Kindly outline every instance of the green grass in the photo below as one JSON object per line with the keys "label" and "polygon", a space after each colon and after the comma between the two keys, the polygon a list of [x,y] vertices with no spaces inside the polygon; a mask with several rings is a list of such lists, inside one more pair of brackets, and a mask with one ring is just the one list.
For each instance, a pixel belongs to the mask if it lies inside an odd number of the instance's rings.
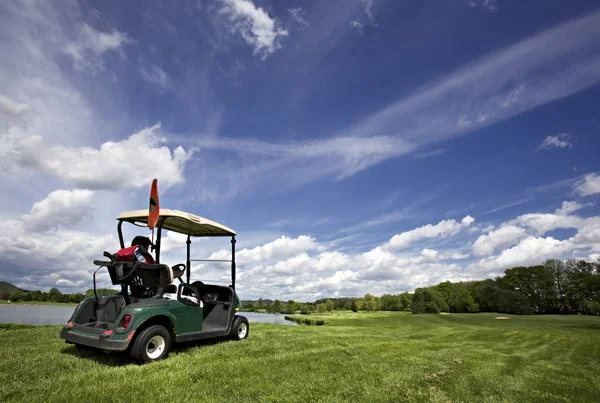
{"label": "green grass", "polygon": [[286,326],[266,324],[251,324],[250,338],[241,342],[195,343],[176,348],[167,360],[147,365],[134,364],[124,357],[94,352],[80,352],[59,339],[60,326],[41,326],[0,325],[0,401],[180,401],[201,402],[236,401],[353,401],[378,402],[382,401],[563,402],[600,402],[600,318],[577,316],[510,316],[510,320],[496,320],[494,314],[458,315],[409,315],[401,313],[374,313],[334,316],[328,315],[326,326]]}
{"label": "green grass", "polygon": [[0,305],[29,305],[33,306],[42,305],[61,306],[72,307],[79,305],[76,303],[64,303],[49,301],[11,301],[10,303],[6,300],[0,300]]}

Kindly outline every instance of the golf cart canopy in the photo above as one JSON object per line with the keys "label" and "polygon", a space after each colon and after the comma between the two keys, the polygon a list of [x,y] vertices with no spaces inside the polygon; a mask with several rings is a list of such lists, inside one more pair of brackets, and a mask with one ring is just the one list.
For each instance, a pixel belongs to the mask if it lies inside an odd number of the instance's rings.
{"label": "golf cart canopy", "polygon": [[[235,231],[223,225],[202,217],[177,210],[164,209],[160,208],[160,220],[162,229],[172,231],[194,237],[227,236],[236,236]],[[149,212],[147,210],[138,210],[121,213],[116,220],[130,222],[138,225],[143,224],[147,225]]]}

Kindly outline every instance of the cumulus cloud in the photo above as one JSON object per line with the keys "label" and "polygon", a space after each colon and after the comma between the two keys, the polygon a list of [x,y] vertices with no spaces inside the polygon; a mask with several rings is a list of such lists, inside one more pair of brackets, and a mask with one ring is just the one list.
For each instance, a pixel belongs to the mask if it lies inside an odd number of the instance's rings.
{"label": "cumulus cloud", "polygon": [[537,237],[530,236],[518,242],[519,244],[511,248],[505,250],[496,256],[484,259],[473,266],[477,270],[486,270],[492,272],[496,272],[510,267],[521,266],[525,266],[539,264],[545,260],[559,256],[573,247],[569,240],[558,240],[551,237]]}
{"label": "cumulus cloud", "polygon": [[489,256],[497,249],[512,245],[527,235],[525,229],[512,225],[502,225],[497,229],[493,230],[486,234],[479,236],[473,245],[472,248],[474,255],[479,256]]}
{"label": "cumulus cloud", "polygon": [[249,0],[222,0],[224,6],[219,10],[219,14],[229,17],[229,21],[232,31],[239,33],[249,46],[250,45],[254,49],[253,53],[260,55],[263,60],[281,48],[280,39],[288,35],[288,31],[283,27],[279,23],[275,18],[271,18],[268,13],[261,8],[256,6]]}
{"label": "cumulus cloud", "polygon": [[84,23],[80,23],[77,28],[77,38],[67,44],[64,48],[64,53],[70,56],[73,60],[74,67],[78,70],[82,70],[86,68],[94,69],[98,67],[102,67],[102,61],[101,56],[108,52],[121,52],[121,47],[134,42],[127,35],[114,29],[109,33],[99,31]]}
{"label": "cumulus cloud", "polygon": [[[323,247],[318,245],[315,238],[305,235],[301,235],[296,238],[291,238],[284,236],[271,242],[265,244],[261,246],[257,246],[251,249],[244,248],[236,253],[237,262],[241,264],[255,262],[267,262],[276,259],[283,259],[287,257],[296,255],[303,252],[311,250],[316,250]],[[230,259],[230,251],[221,250],[212,254],[208,259]]]}
{"label": "cumulus cloud", "polygon": [[424,226],[399,234],[394,235],[384,246],[384,249],[389,250],[396,250],[405,248],[418,241],[429,238],[451,236],[456,234],[469,225],[474,222],[474,218],[470,216],[466,216],[459,223],[455,220],[444,220],[435,225],[428,224]]}
{"label": "cumulus cloud", "polygon": [[563,201],[562,205],[560,208],[556,209],[555,214],[560,215],[568,215],[585,207],[585,205],[583,205],[577,202],[571,201]]}
{"label": "cumulus cloud", "polygon": [[171,151],[167,146],[160,146],[165,140],[159,136],[161,123],[142,130],[121,141],[103,143],[99,149],[84,147],[47,146],[40,136],[32,136],[20,141],[16,158],[18,164],[23,167],[29,167],[46,174],[52,175],[72,183],[81,188],[96,189],[136,189],[147,186],[153,178],[158,178],[163,189],[184,181],[183,173],[186,161],[191,157],[193,151],[177,147]]}
{"label": "cumulus cloud", "polygon": [[63,227],[71,227],[77,224],[87,217],[91,216],[94,192],[89,190],[79,189],[71,190],[57,190],[50,193],[44,200],[34,203],[29,213],[24,215],[22,219],[26,229],[33,231],[46,231],[52,228]]}
{"label": "cumulus cloud", "polygon": [[582,218],[575,216],[570,216],[545,213],[531,213],[529,214],[524,214],[509,222],[509,224],[515,224],[527,228],[537,235],[541,235],[556,229],[560,229],[577,228],[581,226],[584,220]]}
{"label": "cumulus cloud", "polygon": [[[93,271],[97,268],[92,263],[94,259],[101,259],[104,250],[115,252],[118,248],[118,240],[112,235],[101,235],[83,231],[68,229],[45,227],[44,231],[31,229],[25,217],[19,219],[0,221],[3,231],[0,235],[0,266],[2,270],[0,275],[4,280],[16,283],[27,289],[34,289],[55,287],[59,285],[63,287],[75,287],[72,292],[81,291],[90,287]],[[104,272],[99,276],[101,286],[110,286],[108,275]]]}
{"label": "cumulus cloud", "polygon": [[596,194],[600,193],[600,175],[597,173],[592,173],[585,176],[583,180],[579,181],[575,184],[575,192],[583,196],[587,196]]}
{"label": "cumulus cloud", "polygon": [[538,148],[538,150],[546,149],[559,148],[572,148],[573,144],[569,141],[572,137],[567,133],[561,133],[554,136],[549,136],[545,138]]}

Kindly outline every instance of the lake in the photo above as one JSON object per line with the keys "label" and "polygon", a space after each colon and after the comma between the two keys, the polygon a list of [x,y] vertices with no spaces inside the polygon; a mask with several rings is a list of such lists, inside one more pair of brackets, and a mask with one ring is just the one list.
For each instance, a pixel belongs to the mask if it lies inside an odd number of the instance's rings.
{"label": "lake", "polygon": [[[0,305],[0,323],[30,324],[37,325],[49,325],[66,324],[75,308],[74,306],[63,307],[59,306],[43,305],[38,306],[28,305]],[[285,325],[296,326],[295,322],[285,320],[284,315],[280,314],[271,314],[248,312],[239,312],[251,322],[271,323]]]}

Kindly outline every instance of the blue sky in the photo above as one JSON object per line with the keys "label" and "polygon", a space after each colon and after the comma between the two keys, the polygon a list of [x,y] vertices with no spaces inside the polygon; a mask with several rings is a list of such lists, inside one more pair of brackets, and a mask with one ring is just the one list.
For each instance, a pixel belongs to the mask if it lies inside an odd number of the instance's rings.
{"label": "blue sky", "polygon": [[[536,264],[550,257],[596,260],[600,257],[600,182],[598,101],[600,97],[600,6],[588,1],[511,2],[498,0],[412,1],[311,1],[205,0],[193,2],[65,2],[9,1],[0,5],[0,51],[0,116],[1,193],[0,278],[30,289],[57,287],[68,293],[91,287],[92,261],[105,250],[117,250],[114,218],[122,211],[146,208],[151,178],[158,177],[162,207],[185,210],[220,222],[238,231],[239,291],[243,298],[262,297],[307,300],[328,296],[396,293],[446,281],[492,278],[512,266]],[[203,239],[196,246],[197,257],[222,256],[227,245]],[[223,279],[224,270],[200,265],[193,268],[195,277]],[[171,233],[166,260],[173,264],[183,260],[183,251]]]}

